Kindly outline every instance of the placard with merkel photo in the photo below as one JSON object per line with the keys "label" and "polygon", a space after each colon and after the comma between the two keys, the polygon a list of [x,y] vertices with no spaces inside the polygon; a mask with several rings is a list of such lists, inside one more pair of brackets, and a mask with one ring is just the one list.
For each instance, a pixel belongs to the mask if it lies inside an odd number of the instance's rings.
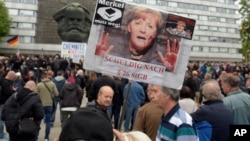
{"label": "placard with merkel photo", "polygon": [[[114,75],[132,80],[162,84],[166,77],[174,77],[178,74],[184,75],[185,71],[183,65],[187,66],[187,62],[191,48],[191,40],[179,36],[166,31],[169,20],[169,13],[166,11],[161,11],[147,7],[126,3],[127,2],[108,0],[99,0],[97,3],[96,10],[92,25],[85,58],[87,57],[84,64],[85,68]],[[169,87],[175,87],[181,84],[180,82],[177,83]],[[192,33],[194,28],[195,22],[191,24],[193,25]]]}

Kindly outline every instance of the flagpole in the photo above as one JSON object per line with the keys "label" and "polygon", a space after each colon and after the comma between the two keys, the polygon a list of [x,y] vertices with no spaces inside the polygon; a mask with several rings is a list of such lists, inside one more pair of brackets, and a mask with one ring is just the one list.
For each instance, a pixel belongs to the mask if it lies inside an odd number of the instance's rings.
{"label": "flagpole", "polygon": [[17,55],[18,59],[20,59],[20,55],[19,44],[20,44],[19,39],[19,33],[17,36],[18,40],[17,51],[16,57]]}

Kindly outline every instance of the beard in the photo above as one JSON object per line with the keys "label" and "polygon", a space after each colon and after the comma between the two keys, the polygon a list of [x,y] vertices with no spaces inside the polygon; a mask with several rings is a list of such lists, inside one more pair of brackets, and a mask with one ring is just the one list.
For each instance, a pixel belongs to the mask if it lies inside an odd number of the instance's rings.
{"label": "beard", "polygon": [[69,25],[63,22],[58,26],[58,34],[63,41],[78,42],[87,42],[88,40],[90,29],[90,27],[86,26],[84,26],[84,22],[82,25]]}

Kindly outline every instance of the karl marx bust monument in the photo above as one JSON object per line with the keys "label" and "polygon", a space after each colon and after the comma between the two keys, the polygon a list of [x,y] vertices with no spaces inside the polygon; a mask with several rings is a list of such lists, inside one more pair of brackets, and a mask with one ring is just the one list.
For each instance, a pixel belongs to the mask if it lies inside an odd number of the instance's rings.
{"label": "karl marx bust monument", "polygon": [[80,4],[75,2],[73,3],[68,4],[61,9],[53,16],[54,20],[58,23],[58,28],[57,30],[60,37],[62,41],[75,42],[87,42],[88,39],[91,26],[91,21],[90,14],[89,10],[88,10]]}

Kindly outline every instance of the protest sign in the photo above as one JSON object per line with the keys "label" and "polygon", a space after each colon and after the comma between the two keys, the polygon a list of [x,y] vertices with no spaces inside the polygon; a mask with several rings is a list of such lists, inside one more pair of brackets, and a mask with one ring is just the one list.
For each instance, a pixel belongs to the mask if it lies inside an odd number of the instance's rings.
{"label": "protest sign", "polygon": [[94,14],[93,22],[91,28],[84,64],[84,68],[90,70],[110,74],[114,76],[122,77],[131,80],[161,85],[172,88],[180,89],[182,85],[187,67],[192,45],[192,38],[196,21],[189,18],[165,11],[161,11],[147,7],[132,4],[120,1],[108,0],[97,0],[96,10]]}
{"label": "protest sign", "polygon": [[86,43],[82,43],[70,42],[62,42],[61,53],[61,57],[66,58],[70,58],[72,59],[74,63],[79,63],[79,60],[84,58],[85,53],[86,49]]}

